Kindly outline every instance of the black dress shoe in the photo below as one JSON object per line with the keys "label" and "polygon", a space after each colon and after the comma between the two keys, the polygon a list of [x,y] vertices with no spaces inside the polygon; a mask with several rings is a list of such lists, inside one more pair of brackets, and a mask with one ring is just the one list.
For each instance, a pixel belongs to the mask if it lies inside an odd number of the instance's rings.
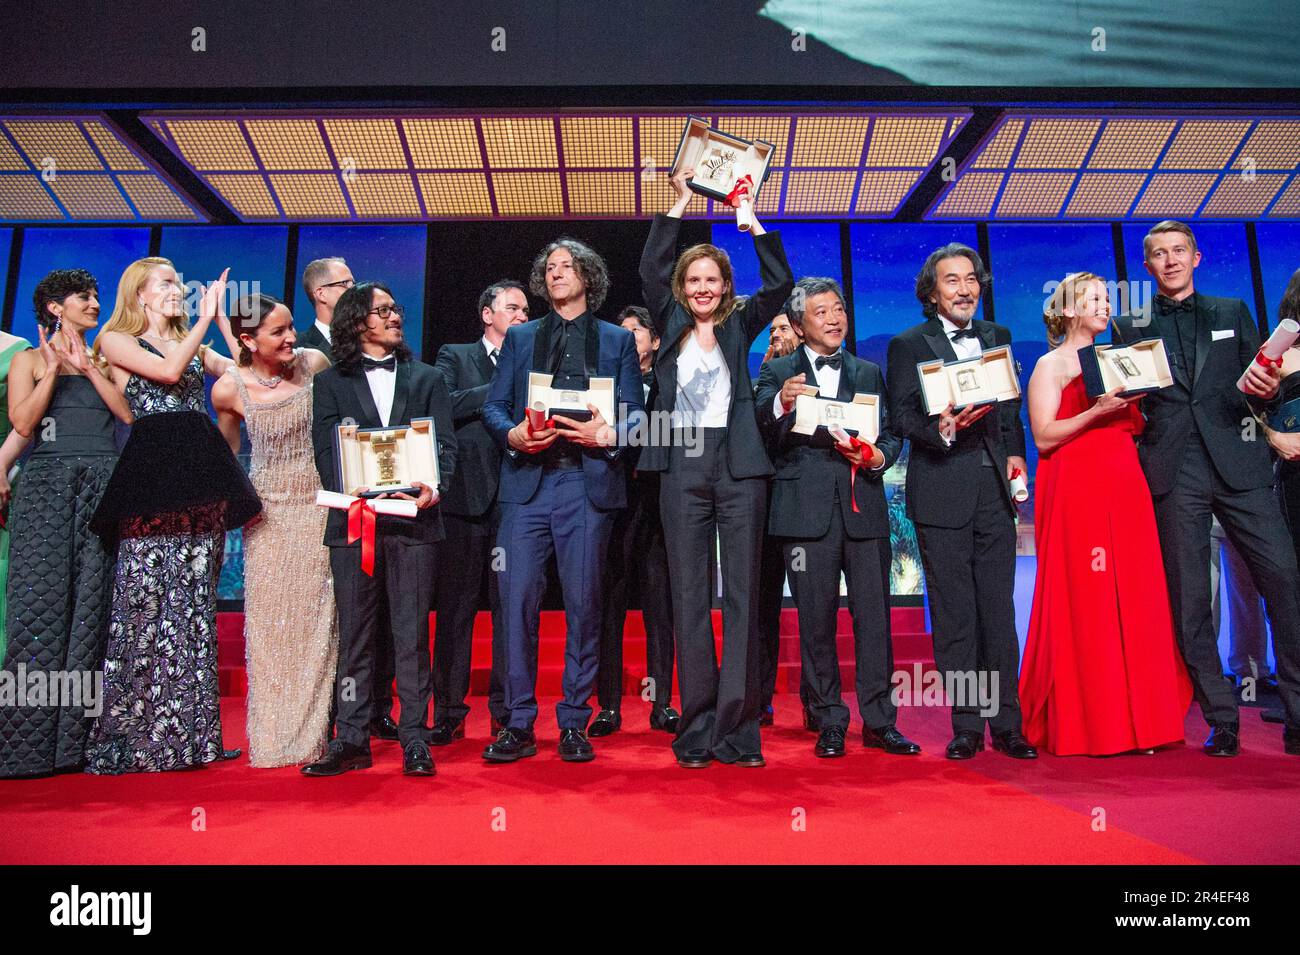
{"label": "black dress shoe", "polygon": [[756,768],[765,766],[765,761],[761,753],[748,753],[739,755],[734,765],[746,768]]}
{"label": "black dress shoe", "polygon": [[774,725],[774,708],[770,705],[766,705],[760,712],[760,726],[770,726]]}
{"label": "black dress shoe", "polygon": [[680,724],[680,714],[670,706],[652,708],[650,716],[650,727],[654,730],[661,730],[675,735]]}
{"label": "black dress shoe", "polygon": [[956,760],[971,759],[977,752],[984,750],[984,740],[982,735],[972,731],[958,731],[948,745],[945,754],[946,758]]}
{"label": "black dress shoe", "polygon": [[568,762],[585,762],[593,760],[595,756],[594,748],[583,731],[576,728],[562,729],[558,749],[561,760]]}
{"label": "black dress shoe", "polygon": [[409,744],[404,750],[403,771],[404,775],[413,776],[432,776],[436,774],[434,763],[428,746],[425,742],[417,740]]}
{"label": "black dress shoe", "polygon": [[846,736],[845,730],[838,726],[828,726],[821,731],[814,750],[816,756],[826,758],[843,757],[846,752],[845,740]]}
{"label": "black dress shoe", "polygon": [[378,720],[373,720],[370,725],[370,734],[374,737],[388,741],[395,741],[399,739],[398,726],[390,715],[386,715]]}
{"label": "black dress shoe", "polygon": [[1211,723],[1211,733],[1203,745],[1203,749],[1206,754],[1212,756],[1237,756],[1239,751],[1239,723]]}
{"label": "black dress shoe", "polygon": [[863,732],[863,742],[865,746],[883,749],[886,753],[894,755],[915,755],[921,753],[921,747],[906,737],[893,726],[887,726],[879,729],[864,727]]}
{"label": "black dress shoe", "polygon": [[372,765],[371,753],[368,749],[334,740],[330,742],[326,754],[316,762],[302,766],[300,771],[303,775],[320,777],[340,775],[350,770],[368,768]]}
{"label": "black dress shoe", "polygon": [[537,751],[535,736],[531,729],[504,727],[493,742],[486,747],[482,755],[485,760],[496,762],[513,762],[519,759],[536,755]]}
{"label": "black dress shoe", "polygon": [[1000,734],[992,734],[993,749],[1000,751],[1015,759],[1035,759],[1039,756],[1037,751],[1023,736],[1020,732],[1014,731]]}
{"label": "black dress shoe", "polygon": [[1270,708],[1262,711],[1260,717],[1263,722],[1279,724],[1285,723],[1285,714],[1283,709],[1277,708]]}
{"label": "black dress shoe", "polygon": [[598,737],[610,735],[621,727],[621,715],[619,711],[608,709],[601,709],[587,730],[587,736]]}
{"label": "black dress shoe", "polygon": [[1287,754],[1292,755],[1300,756],[1300,728],[1285,727],[1283,735],[1284,749]]}
{"label": "black dress shoe", "polygon": [[820,727],[818,722],[809,709],[805,704],[802,711],[803,725],[806,730],[813,732],[820,732]]}
{"label": "black dress shoe", "polygon": [[681,754],[676,757],[679,766],[683,768],[693,769],[704,768],[710,765],[713,759],[712,755],[708,750],[700,749],[694,749]]}
{"label": "black dress shoe", "polygon": [[449,719],[437,721],[431,731],[429,746],[445,746],[458,739],[463,739],[465,735],[464,721],[454,721]]}

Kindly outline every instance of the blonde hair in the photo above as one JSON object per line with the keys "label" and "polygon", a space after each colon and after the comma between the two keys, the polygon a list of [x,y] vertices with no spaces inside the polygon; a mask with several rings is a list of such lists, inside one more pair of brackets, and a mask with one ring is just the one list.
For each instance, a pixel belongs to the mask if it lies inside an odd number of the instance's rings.
{"label": "blonde hair", "polygon": [[1059,283],[1046,303],[1042,319],[1046,325],[1049,348],[1054,349],[1062,344],[1067,334],[1070,320],[1064,314],[1067,307],[1072,310],[1076,309],[1089,283],[1096,281],[1103,281],[1100,276],[1090,272],[1083,271],[1068,274]]}
{"label": "blonde hair", "polygon": [[[166,266],[175,271],[174,264],[168,259],[160,257],[145,257],[129,264],[120,278],[114,308],[110,318],[102,327],[96,338],[92,354],[98,359],[102,337],[106,332],[117,331],[136,339],[149,329],[148,320],[138,298],[153,269]],[[181,314],[168,320],[169,329],[178,340],[184,338],[189,333],[189,324],[182,307]]]}

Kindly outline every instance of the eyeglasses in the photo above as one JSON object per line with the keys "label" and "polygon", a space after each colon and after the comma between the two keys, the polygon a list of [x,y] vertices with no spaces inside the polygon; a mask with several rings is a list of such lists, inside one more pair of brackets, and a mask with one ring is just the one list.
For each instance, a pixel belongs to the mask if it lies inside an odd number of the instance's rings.
{"label": "eyeglasses", "polygon": [[354,279],[347,279],[328,283],[324,283],[317,288],[339,287],[345,289],[349,289],[355,287],[356,283]]}
{"label": "eyeglasses", "polygon": [[367,313],[367,315],[378,315],[382,320],[386,320],[395,314],[400,318],[404,317],[405,311],[404,306],[397,304],[391,305],[384,305]]}

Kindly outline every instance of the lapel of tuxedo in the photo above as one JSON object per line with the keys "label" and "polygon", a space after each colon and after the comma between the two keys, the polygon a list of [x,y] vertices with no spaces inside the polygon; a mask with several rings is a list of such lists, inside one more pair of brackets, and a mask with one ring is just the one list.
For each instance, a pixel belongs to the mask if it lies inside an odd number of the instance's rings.
{"label": "lapel of tuxedo", "polygon": [[479,371],[480,380],[475,384],[480,385],[490,383],[494,375],[495,366],[480,342],[475,342],[471,353],[472,357],[472,365]]}
{"label": "lapel of tuxedo", "polygon": [[362,419],[358,424],[362,427],[379,427],[383,425],[373,398],[364,370],[359,368],[356,372],[350,376],[356,396],[362,410]]}
{"label": "lapel of tuxedo", "polygon": [[410,389],[411,367],[411,362],[398,362],[396,369],[396,378],[393,402],[388,424],[394,426],[406,422],[406,415],[407,401]]}
{"label": "lapel of tuxedo", "polygon": [[792,376],[802,373],[805,377],[805,384],[820,387],[813,363],[809,358],[807,350],[803,344],[796,346],[795,357],[795,366]]}
{"label": "lapel of tuxedo", "polygon": [[1192,376],[1193,385],[1198,379],[1208,356],[1211,334],[1217,309],[1215,305],[1198,294],[1195,318],[1195,364]]}
{"label": "lapel of tuxedo", "polygon": [[994,325],[990,322],[978,321],[972,320],[979,338],[982,350],[988,350],[997,347],[996,342]]}
{"label": "lapel of tuxedo", "polygon": [[549,312],[540,319],[536,329],[531,366],[531,370],[550,373],[551,369],[550,360],[550,348],[552,336],[560,319],[554,312]]}
{"label": "lapel of tuxedo", "polygon": [[842,361],[839,378],[839,385],[836,400],[843,402],[851,402],[857,390],[855,377],[856,367],[856,359],[847,352],[842,349],[841,354]]}
{"label": "lapel of tuxedo", "polygon": [[1187,368],[1182,356],[1180,333],[1184,330],[1175,326],[1176,316],[1161,314],[1153,303],[1151,307],[1151,318],[1156,332],[1164,342],[1171,369],[1176,380],[1190,392],[1192,387],[1191,375],[1193,370]]}
{"label": "lapel of tuxedo", "polygon": [[922,334],[935,356],[946,362],[958,361],[958,357],[950,341],[944,331],[942,324],[939,319],[935,318],[930,320]]}

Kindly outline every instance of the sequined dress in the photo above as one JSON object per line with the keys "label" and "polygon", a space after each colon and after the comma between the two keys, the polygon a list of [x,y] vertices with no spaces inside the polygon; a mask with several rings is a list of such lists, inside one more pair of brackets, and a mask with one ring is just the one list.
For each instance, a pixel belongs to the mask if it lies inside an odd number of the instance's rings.
{"label": "sequined dress", "polygon": [[[85,771],[96,774],[167,771],[205,764],[223,758],[217,657],[216,594],[226,530],[243,524],[261,509],[252,485],[206,413],[203,362],[195,355],[176,384],[166,385],[132,374],[124,393],[136,423],[91,525],[120,540],[105,661],[103,713],[92,728]],[[140,346],[158,353],[141,338]]]}
{"label": "sequined dress", "polygon": [[230,369],[244,406],[244,417],[252,449],[251,479],[263,503],[263,519],[244,530],[246,671],[248,676],[247,725],[251,765],[258,767],[282,766],[313,761],[325,752],[338,651],[338,635],[328,549],[321,545],[327,510],[314,504],[320,484],[314,462],[311,433],[313,377],[306,359],[300,352],[294,362],[303,387],[274,402],[253,402],[237,369]]}

